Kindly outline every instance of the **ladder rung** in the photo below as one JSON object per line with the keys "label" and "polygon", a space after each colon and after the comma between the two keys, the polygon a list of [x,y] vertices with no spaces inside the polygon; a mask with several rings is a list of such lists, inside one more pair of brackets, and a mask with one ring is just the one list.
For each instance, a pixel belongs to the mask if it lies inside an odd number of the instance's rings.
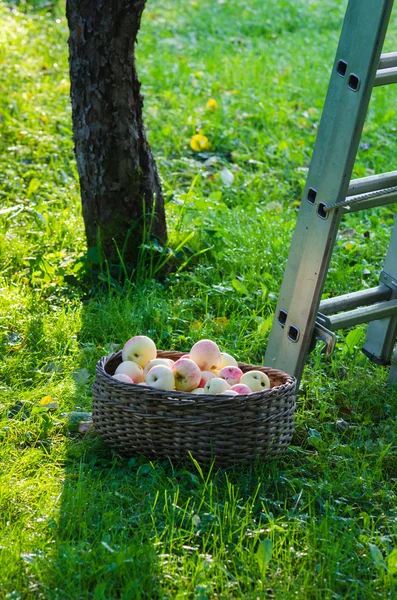
{"label": "ladder rung", "polygon": [[379,86],[386,85],[394,83],[397,83],[397,67],[389,67],[391,68],[386,68],[378,70],[375,78],[374,87]]}
{"label": "ladder rung", "polygon": [[363,210],[366,210],[377,207],[384,206],[397,202],[397,187],[395,187],[383,190],[377,190],[364,194],[348,197],[343,204],[339,205],[343,212],[344,213],[351,213]]}
{"label": "ladder rung", "polygon": [[347,197],[342,201],[325,206],[326,211],[332,210],[339,208],[345,213],[351,213],[380,206],[388,205],[397,202],[397,171],[390,172],[352,180],[349,185]]}
{"label": "ladder rung", "polygon": [[384,69],[388,68],[395,67],[397,66],[397,52],[394,52],[390,53],[385,53],[381,55],[379,65],[379,69]]}
{"label": "ladder rung", "polygon": [[390,299],[393,290],[386,285],[380,285],[375,287],[323,300],[320,304],[319,311],[324,315],[331,315],[341,311],[351,310],[360,306],[363,306]]}
{"label": "ladder rung", "polygon": [[397,315],[397,299],[377,303],[371,306],[362,307],[349,311],[330,316],[326,316],[319,313],[317,317],[318,322],[331,331],[353,327],[360,324],[382,319]]}
{"label": "ladder rung", "polygon": [[394,171],[385,173],[362,178],[358,178],[351,181],[348,190],[347,196],[354,196],[359,194],[363,194],[374,191],[381,190],[392,187],[397,186],[397,171]]}

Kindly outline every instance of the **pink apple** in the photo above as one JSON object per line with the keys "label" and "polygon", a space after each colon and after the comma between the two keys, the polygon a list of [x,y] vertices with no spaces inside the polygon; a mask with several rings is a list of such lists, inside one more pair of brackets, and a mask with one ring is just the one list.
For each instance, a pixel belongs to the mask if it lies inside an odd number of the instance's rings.
{"label": "pink apple", "polygon": [[174,363],[174,361],[170,359],[159,358],[155,358],[155,359],[149,361],[146,365],[143,372],[145,377],[147,373],[148,373],[150,369],[158,364],[163,364],[161,365],[167,366],[171,368]]}
{"label": "pink apple", "polygon": [[125,344],[122,353],[122,357],[123,361],[128,360],[132,361],[144,368],[149,361],[156,358],[157,352],[154,342],[147,336],[138,335],[128,340]]}
{"label": "pink apple", "polygon": [[179,359],[173,364],[172,369],[175,379],[175,389],[188,392],[198,387],[201,379],[201,371],[195,362],[189,359],[183,358]]}
{"label": "pink apple", "polygon": [[242,370],[240,368],[233,366],[225,366],[219,373],[219,377],[223,379],[232,386],[238,383],[239,383],[240,380],[243,374]]}
{"label": "pink apple", "polygon": [[175,389],[175,380],[173,372],[170,367],[163,365],[156,365],[146,374],[146,382],[149,386],[157,389],[169,391]]}
{"label": "pink apple", "polygon": [[143,371],[142,367],[135,363],[136,362],[126,360],[121,363],[115,370],[115,374],[122,374],[126,375],[131,378],[134,383],[139,383],[144,380]]}
{"label": "pink apple", "polygon": [[233,396],[237,396],[238,394],[237,392],[231,389],[228,389],[221,392],[218,394],[216,395],[224,395]]}
{"label": "pink apple", "polygon": [[271,387],[270,381],[267,375],[261,371],[257,370],[254,370],[244,373],[239,382],[246,385],[254,392],[263,391]]}
{"label": "pink apple", "polygon": [[208,380],[213,378],[217,376],[214,372],[210,371],[201,371],[201,378],[200,382],[198,386],[200,388],[204,388],[205,385]]}
{"label": "pink apple", "polygon": [[222,360],[219,348],[215,342],[207,339],[203,339],[194,344],[190,352],[190,359],[197,363],[201,370],[208,371],[219,368]]}
{"label": "pink apple", "polygon": [[113,378],[119,381],[126,383],[133,383],[133,380],[129,376],[122,373],[118,373],[118,374],[113,375]]}
{"label": "pink apple", "polygon": [[229,384],[223,379],[215,377],[207,381],[205,385],[204,390],[206,394],[218,394],[230,388]]}
{"label": "pink apple", "polygon": [[251,388],[244,384],[240,383],[233,385],[230,389],[235,391],[239,394],[251,394],[252,392]]}
{"label": "pink apple", "polygon": [[222,359],[220,367],[221,369],[226,366],[233,366],[237,367],[238,365],[237,361],[229,354],[221,351],[221,355]]}
{"label": "pink apple", "polygon": [[186,354],[180,357],[181,358],[185,358],[190,359],[191,358],[189,354]]}

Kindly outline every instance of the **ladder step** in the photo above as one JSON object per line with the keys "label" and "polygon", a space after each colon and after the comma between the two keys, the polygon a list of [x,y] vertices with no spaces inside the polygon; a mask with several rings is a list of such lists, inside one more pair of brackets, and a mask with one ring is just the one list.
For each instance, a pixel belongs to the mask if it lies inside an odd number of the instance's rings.
{"label": "ladder step", "polygon": [[397,315],[397,299],[381,302],[380,302],[371,306],[362,307],[349,311],[330,316],[325,316],[318,312],[317,321],[322,325],[331,331],[353,327],[360,324],[382,319]]}
{"label": "ladder step", "polygon": [[343,203],[339,204],[343,213],[351,213],[376,207],[388,205],[397,202],[397,186],[382,190],[377,190],[364,194],[348,197]]}
{"label": "ladder step", "polygon": [[323,204],[325,212],[331,211],[337,208],[341,208],[343,213],[351,213],[370,208],[391,204],[397,201],[397,171],[394,171],[362,178],[355,179],[350,182],[346,198],[333,204]]}
{"label": "ladder step", "polygon": [[338,312],[348,310],[386,300],[389,300],[392,294],[392,290],[386,285],[380,285],[375,287],[364,290],[346,294],[321,301],[319,308],[319,311],[324,315],[331,315]]}
{"label": "ladder step", "polygon": [[362,178],[359,178],[351,180],[348,190],[347,197],[379,190],[383,190],[397,185],[397,170],[389,172]]}
{"label": "ladder step", "polygon": [[390,53],[386,53],[381,55],[379,65],[376,75],[374,86],[378,86],[391,84],[397,82],[397,52]]}
{"label": "ladder step", "polygon": [[377,71],[374,83],[374,87],[397,83],[397,67],[392,67],[381,69]]}
{"label": "ladder step", "polygon": [[381,55],[379,65],[379,69],[384,69],[388,68],[395,67],[397,66],[397,52],[394,52],[390,53],[385,53]]}

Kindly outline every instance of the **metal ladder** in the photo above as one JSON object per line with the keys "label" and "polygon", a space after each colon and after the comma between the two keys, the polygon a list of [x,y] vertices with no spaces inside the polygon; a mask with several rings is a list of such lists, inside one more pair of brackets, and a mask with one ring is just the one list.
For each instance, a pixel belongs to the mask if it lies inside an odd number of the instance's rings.
{"label": "metal ladder", "polygon": [[397,82],[397,53],[381,54],[394,0],[349,0],[312,158],[265,357],[265,365],[280,369],[294,375],[300,381],[306,358],[318,340],[324,341],[326,354],[331,354],[335,345],[335,330],[369,322],[366,341],[363,350],[374,363],[385,365],[391,364],[389,381],[397,383],[397,350],[393,353],[397,335],[397,220],[394,226],[390,245],[378,287],[320,301],[342,214],[397,202],[397,171],[350,181],[356,155],[373,87]]}

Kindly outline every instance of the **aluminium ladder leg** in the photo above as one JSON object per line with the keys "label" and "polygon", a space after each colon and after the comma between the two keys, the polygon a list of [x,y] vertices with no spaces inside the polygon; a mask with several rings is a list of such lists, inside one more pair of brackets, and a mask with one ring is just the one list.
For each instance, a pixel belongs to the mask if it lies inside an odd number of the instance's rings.
{"label": "aluminium ladder leg", "polygon": [[[375,363],[383,365],[389,365],[393,356],[393,352],[397,337],[397,315],[387,318],[373,321],[368,325],[366,341],[363,348],[364,353]],[[385,261],[383,270],[380,278],[380,282],[391,289],[390,299],[397,299],[397,219],[396,221],[393,230],[390,244]],[[391,367],[389,381],[392,383],[397,383],[397,352]]]}
{"label": "aluminium ladder leg", "polygon": [[391,364],[389,378],[389,383],[393,384],[397,384],[397,348],[396,346],[394,353]]}
{"label": "aluminium ladder leg", "polygon": [[394,0],[349,0],[316,142],[296,226],[265,357],[265,364],[293,374],[300,380],[305,360],[311,345],[322,291],[343,209],[335,206],[344,202],[348,194],[351,174],[372,90],[375,84],[382,84],[376,70],[382,65],[383,83],[389,83],[396,80],[395,72],[385,75],[385,71],[390,71],[388,61],[380,64],[380,56]]}

